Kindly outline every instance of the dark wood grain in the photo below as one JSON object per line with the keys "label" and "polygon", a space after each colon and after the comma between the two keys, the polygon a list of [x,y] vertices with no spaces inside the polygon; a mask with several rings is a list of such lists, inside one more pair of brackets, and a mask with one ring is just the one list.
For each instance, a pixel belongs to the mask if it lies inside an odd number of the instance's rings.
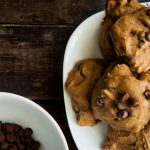
{"label": "dark wood grain", "polygon": [[[76,25],[78,24],[86,18],[91,15],[104,9],[105,1],[106,0],[12,0],[1,0],[0,3],[0,23],[5,23],[34,24],[43,24],[68,25]],[[145,2],[148,0],[141,0],[141,2]]]}
{"label": "dark wood grain", "polygon": [[87,0],[12,0],[4,0],[0,1],[0,17],[0,22],[3,23],[11,23],[32,24],[53,24],[58,25],[62,24],[69,25],[76,25],[88,16],[101,10],[104,8],[104,4],[105,2],[101,0],[91,0],[93,1]]}
{"label": "dark wood grain", "polygon": [[15,25],[1,25],[0,28],[0,91],[6,91],[16,93],[28,97],[32,99],[63,99],[62,90],[62,75],[63,57],[67,40],[74,29],[74,28],[70,27],[60,26],[47,26],[29,25],[23,26],[19,25],[13,26]]}

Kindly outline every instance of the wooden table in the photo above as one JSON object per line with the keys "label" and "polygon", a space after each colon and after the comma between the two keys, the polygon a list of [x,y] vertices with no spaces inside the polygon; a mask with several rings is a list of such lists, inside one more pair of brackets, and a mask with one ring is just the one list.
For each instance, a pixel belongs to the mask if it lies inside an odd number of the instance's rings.
{"label": "wooden table", "polygon": [[67,122],[65,111],[63,96],[62,83],[62,72],[63,60],[65,49],[66,44],[70,36],[79,23],[80,23],[89,16],[104,9],[105,0],[12,0],[2,0],[0,3],[0,68],[0,91],[12,92],[29,98],[33,100],[44,108],[53,116],[60,126],[67,140],[70,150],[75,150],[77,149],[73,140],[71,136]]}

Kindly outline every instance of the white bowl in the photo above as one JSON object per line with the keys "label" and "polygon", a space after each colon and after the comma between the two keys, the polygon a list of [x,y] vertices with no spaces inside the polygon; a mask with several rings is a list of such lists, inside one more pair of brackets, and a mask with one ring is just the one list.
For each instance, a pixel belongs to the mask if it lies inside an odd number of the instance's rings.
{"label": "white bowl", "polygon": [[63,134],[60,128],[53,118],[41,107],[35,103],[28,99],[18,95],[8,93],[0,92],[0,121],[5,122],[16,123],[24,127],[24,128],[29,127],[33,129],[33,136],[36,140],[40,142],[41,144],[40,150],[68,150],[68,148],[67,143]]}

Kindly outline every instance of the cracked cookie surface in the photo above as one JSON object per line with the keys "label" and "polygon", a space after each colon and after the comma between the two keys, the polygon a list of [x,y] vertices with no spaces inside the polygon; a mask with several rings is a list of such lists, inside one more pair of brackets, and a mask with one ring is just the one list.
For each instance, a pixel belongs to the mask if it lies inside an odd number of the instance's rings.
{"label": "cracked cookie surface", "polygon": [[150,148],[150,122],[144,129],[137,133],[132,133],[127,131],[117,130],[110,127],[108,128],[108,132],[107,139],[103,146],[102,145],[102,150],[149,150]]}
{"label": "cracked cookie surface", "polygon": [[141,75],[139,79],[138,79],[134,76],[133,75],[128,66],[124,64],[119,64],[115,65],[110,65],[107,70],[105,74],[99,80],[94,89],[92,99],[92,106],[95,117],[97,119],[108,122],[109,125],[119,130],[122,130],[134,132],[138,132],[149,122],[150,118],[150,72],[148,71],[142,74]]}
{"label": "cracked cookie surface", "polygon": [[102,72],[102,66],[101,68],[102,61],[99,59],[86,59],[88,60],[83,60],[76,63],[76,64],[69,74],[66,82],[66,89],[72,99],[72,103],[74,111],[79,115],[78,117],[79,125],[84,126],[91,126],[95,125],[96,121],[91,108],[91,94],[96,82],[100,76]]}
{"label": "cracked cookie surface", "polygon": [[139,3],[138,0],[129,0],[131,1],[123,0],[107,0],[106,7],[106,15],[104,19],[104,21],[101,26],[100,41],[100,48],[105,59],[110,59],[115,57],[115,51],[113,47],[112,40],[109,33],[112,26],[120,17],[129,13],[131,13],[135,11],[141,9],[139,8],[145,7]]}
{"label": "cracked cookie surface", "polygon": [[150,8],[147,8],[145,7],[133,13],[123,16],[117,20],[111,29],[110,33],[117,56],[124,57],[126,61],[130,65],[132,70],[138,73],[141,73],[150,69],[150,22]]}

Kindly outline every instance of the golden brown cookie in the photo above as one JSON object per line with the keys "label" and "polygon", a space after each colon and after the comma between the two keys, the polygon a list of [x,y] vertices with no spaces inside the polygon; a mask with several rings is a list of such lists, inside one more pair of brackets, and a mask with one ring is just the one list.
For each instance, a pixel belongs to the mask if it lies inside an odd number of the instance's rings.
{"label": "golden brown cookie", "polygon": [[101,26],[100,41],[100,48],[105,59],[110,59],[115,57],[115,51],[113,47],[112,40],[110,36],[110,30],[113,25],[117,20],[120,17],[129,13],[131,13],[135,11],[141,9],[139,8],[145,7],[139,3],[138,0],[129,0],[131,1],[123,0],[107,0],[106,7],[106,18],[105,16],[104,21]]}
{"label": "golden brown cookie", "polygon": [[100,76],[102,72],[101,61],[100,59],[88,59],[86,60],[80,61],[76,63],[76,64],[72,70],[69,74],[66,83],[66,89],[72,99],[73,110],[79,114],[79,124],[82,126],[90,126],[94,125],[96,121],[91,108],[91,94],[94,86]]}
{"label": "golden brown cookie", "polygon": [[145,7],[133,13],[128,14],[123,16],[117,20],[111,29],[111,32],[110,32],[114,47],[117,55],[121,57],[124,57],[126,61],[132,68],[132,70],[138,73],[141,73],[150,69],[150,22],[150,8],[147,8]]}
{"label": "golden brown cookie", "polygon": [[114,68],[111,64],[104,76],[100,78],[94,89],[93,93],[92,102],[92,106],[95,117],[97,119],[108,122],[109,125],[119,130],[122,130],[134,132],[138,132],[149,122],[150,118],[150,72],[146,72],[141,75],[140,80],[135,77],[134,77],[128,66],[124,64],[117,64]]}
{"label": "golden brown cookie", "polygon": [[150,150],[150,122],[144,129],[137,133],[134,133],[126,131],[118,130],[114,129],[111,127],[109,127],[108,132],[107,139],[103,146],[102,145],[102,150]]}
{"label": "golden brown cookie", "polygon": [[140,4],[138,0],[107,0],[106,5],[106,14],[111,16],[112,18],[117,19],[122,16],[133,12],[138,10],[144,7],[144,6]]}

